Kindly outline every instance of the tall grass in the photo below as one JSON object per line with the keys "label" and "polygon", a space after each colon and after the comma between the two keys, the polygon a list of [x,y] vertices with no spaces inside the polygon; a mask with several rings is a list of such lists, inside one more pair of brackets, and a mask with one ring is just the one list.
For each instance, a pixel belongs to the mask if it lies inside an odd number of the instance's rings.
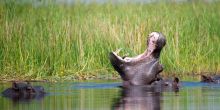
{"label": "tall grass", "polygon": [[29,4],[19,4],[12,1],[7,3],[3,2],[0,3],[0,71],[2,78],[41,79],[57,78],[76,79],[99,78],[113,78],[118,76],[111,66],[108,59],[108,53],[122,47],[122,54],[128,53],[132,56],[142,53],[146,48],[146,36],[153,31],[163,32],[167,39],[167,44],[164,49],[161,56],[161,62],[165,67],[164,74],[168,74],[173,73],[181,75],[187,75],[185,73],[220,72],[220,10],[219,3],[192,2],[180,3],[171,3],[133,4],[113,4],[109,3],[103,4],[84,4],[66,5],[50,4],[37,6]]}

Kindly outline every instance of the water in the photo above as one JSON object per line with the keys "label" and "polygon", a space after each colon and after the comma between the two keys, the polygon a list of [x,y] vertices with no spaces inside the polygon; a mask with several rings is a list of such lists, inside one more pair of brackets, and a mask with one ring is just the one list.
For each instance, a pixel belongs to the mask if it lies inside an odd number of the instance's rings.
{"label": "water", "polygon": [[[188,110],[215,110],[220,108],[220,85],[214,84],[207,84],[196,82],[181,82],[181,89],[177,92],[169,91],[161,92],[157,90],[152,90],[142,91],[142,89],[139,90],[138,88],[130,90],[126,90],[119,87],[117,87],[121,85],[120,81],[110,81],[102,80],[104,81],[80,82],[44,83],[33,83],[33,85],[41,85],[45,88],[48,93],[44,98],[40,99],[35,99],[27,101],[14,101],[10,99],[0,96],[0,104],[1,110],[79,110],[110,110],[108,109],[119,110],[125,109],[132,110],[134,109],[139,110]],[[10,87],[10,83],[2,83],[0,86],[0,91],[2,91],[8,87]]]}

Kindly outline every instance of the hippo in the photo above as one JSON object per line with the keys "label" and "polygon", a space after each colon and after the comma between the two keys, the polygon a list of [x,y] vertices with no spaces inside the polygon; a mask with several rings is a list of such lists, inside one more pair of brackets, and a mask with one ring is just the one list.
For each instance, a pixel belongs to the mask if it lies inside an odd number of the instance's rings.
{"label": "hippo", "polygon": [[158,79],[151,84],[152,85],[157,86],[155,87],[159,87],[164,91],[170,91],[179,92],[180,84],[179,78],[177,77],[172,78],[174,79],[164,79],[162,78]]}
{"label": "hippo", "polygon": [[218,75],[211,76],[201,75],[201,82],[206,83],[215,83],[219,84],[220,82],[220,76]]}
{"label": "hippo", "polygon": [[123,81],[123,86],[143,85],[149,85],[157,79],[157,75],[161,72],[163,71],[163,66],[159,63],[159,59],[162,48],[165,46],[166,42],[165,36],[162,33],[158,32],[153,32],[149,34],[147,41],[147,49],[141,54],[137,56],[133,57],[123,57],[119,56],[117,52],[110,52],[109,57],[111,63],[114,68],[119,74],[121,77]]}
{"label": "hippo", "polygon": [[33,86],[28,82],[13,82],[11,87],[7,89],[2,92],[2,95],[5,97],[11,98],[12,100],[17,101],[21,100],[22,101],[27,101],[33,99],[39,99],[43,98],[46,93],[44,90],[45,89],[41,86]]}

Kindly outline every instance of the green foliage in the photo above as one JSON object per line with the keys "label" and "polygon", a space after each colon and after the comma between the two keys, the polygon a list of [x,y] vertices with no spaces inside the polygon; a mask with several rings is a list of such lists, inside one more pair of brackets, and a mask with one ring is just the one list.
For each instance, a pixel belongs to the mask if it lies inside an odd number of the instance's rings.
{"label": "green foliage", "polygon": [[220,40],[220,21],[220,3],[191,2],[181,3],[163,3],[141,4],[115,4],[107,3],[102,5],[93,3],[85,5],[80,3],[68,6],[67,5],[49,4],[36,6],[29,4],[21,4],[13,2],[0,2],[0,74],[10,78],[32,78],[36,79],[70,77],[76,79],[99,78],[113,78],[117,76],[110,64],[108,58],[108,53],[122,47],[122,54],[128,53],[132,56],[142,53],[146,47],[146,36],[153,31],[163,32],[167,39],[167,44],[162,53],[161,58],[161,62],[165,67],[165,73],[172,73],[179,74],[183,73],[220,72],[220,50],[219,46]]}

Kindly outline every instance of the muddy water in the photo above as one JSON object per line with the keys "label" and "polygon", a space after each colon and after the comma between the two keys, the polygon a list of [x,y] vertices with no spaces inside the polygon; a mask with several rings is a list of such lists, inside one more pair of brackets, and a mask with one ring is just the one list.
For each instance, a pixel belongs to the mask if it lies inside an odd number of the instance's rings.
{"label": "muddy water", "polygon": [[[174,92],[170,90],[163,91],[159,90],[153,90],[149,89],[141,90],[137,89],[129,90],[125,90],[117,86],[121,85],[120,81],[108,81],[104,80],[102,81],[80,82],[71,82],[49,83],[33,83],[33,85],[42,85],[48,93],[46,96],[38,99],[28,100],[14,100],[1,96],[0,97],[0,109],[3,110],[113,110],[130,110],[134,109],[139,110],[209,110],[215,110],[220,108],[220,85],[214,84],[207,84],[195,82],[182,82],[180,92]],[[0,88],[0,92],[10,86],[10,83],[1,83]]]}

